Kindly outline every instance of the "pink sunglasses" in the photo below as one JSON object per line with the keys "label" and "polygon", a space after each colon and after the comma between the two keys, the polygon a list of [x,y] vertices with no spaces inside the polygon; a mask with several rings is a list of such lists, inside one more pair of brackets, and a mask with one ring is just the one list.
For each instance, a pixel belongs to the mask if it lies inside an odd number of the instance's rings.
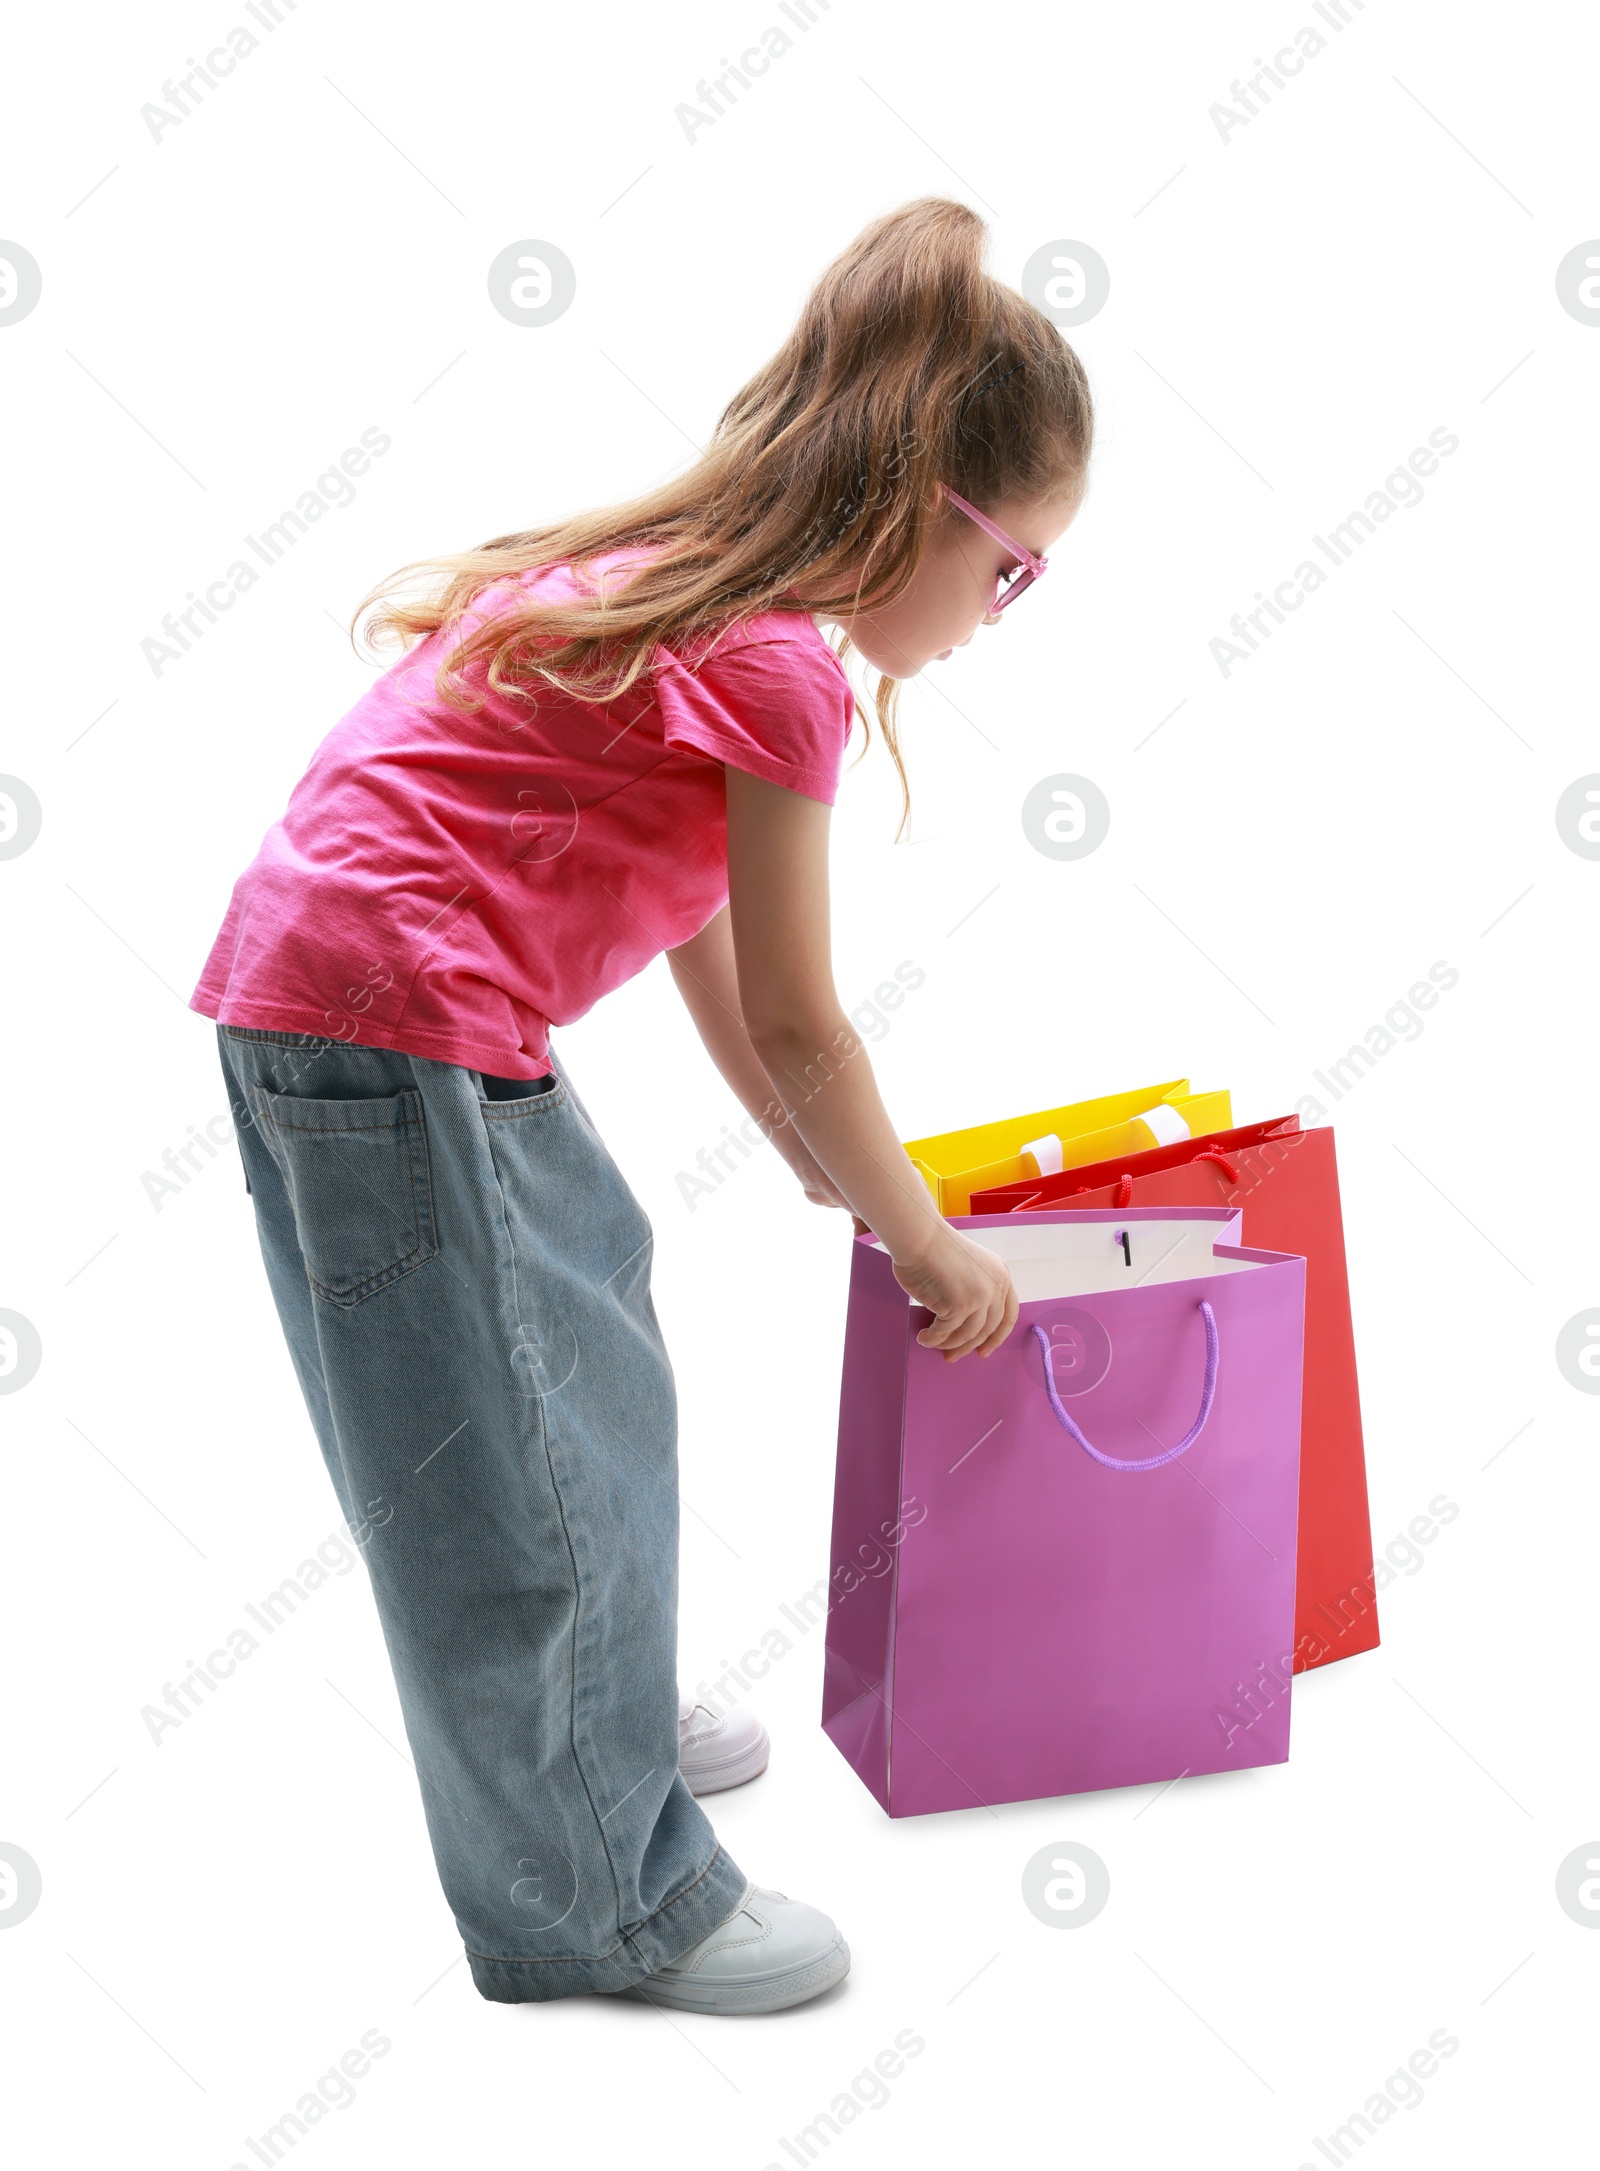
{"label": "pink sunglasses", "polygon": [[1048,559],[1033,554],[965,499],[941,483],[940,493],[992,538],[1021,561],[1010,575],[998,575],[995,597],[986,616],[995,617],[1047,570]]}

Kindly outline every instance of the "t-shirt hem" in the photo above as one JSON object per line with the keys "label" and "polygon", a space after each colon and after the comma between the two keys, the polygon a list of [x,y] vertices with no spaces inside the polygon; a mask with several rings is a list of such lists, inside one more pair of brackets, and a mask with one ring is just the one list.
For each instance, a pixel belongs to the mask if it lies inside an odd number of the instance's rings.
{"label": "t-shirt hem", "polygon": [[234,1025],[247,1029],[308,1034],[332,1045],[365,1046],[403,1054],[414,1054],[492,1076],[525,1079],[542,1077],[554,1069],[549,1059],[530,1058],[526,1052],[476,1043],[459,1037],[410,1028],[401,1029],[381,1041],[328,1034],[323,1016],[289,1006],[229,1001],[203,986],[191,997],[189,1007],[225,1026]]}
{"label": "t-shirt hem", "polygon": [[663,741],[669,748],[726,764],[832,807],[836,804],[844,758],[854,717],[854,695],[841,662],[808,617],[793,632],[740,642],[718,653],[696,659],[692,665],[671,651],[664,651],[657,669],[666,679],[681,678],[695,686],[703,669],[713,665],[736,667],[740,659],[762,649],[798,647],[809,652],[822,651],[838,680],[845,698],[837,754],[822,764],[798,764],[772,752],[742,731],[723,732],[718,721],[690,703],[680,721],[663,705]]}
{"label": "t-shirt hem", "polygon": [[727,765],[831,806],[837,802],[838,776],[824,772],[798,769],[766,757],[745,743],[724,744],[712,730],[700,730],[692,737],[669,726],[666,732],[667,743],[676,751],[689,753]]}

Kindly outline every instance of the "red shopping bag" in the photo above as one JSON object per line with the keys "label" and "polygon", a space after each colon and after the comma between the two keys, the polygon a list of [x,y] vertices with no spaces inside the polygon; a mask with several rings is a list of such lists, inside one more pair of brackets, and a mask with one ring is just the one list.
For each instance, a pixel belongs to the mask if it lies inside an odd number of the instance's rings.
{"label": "red shopping bag", "polygon": [[1253,1247],[1301,1255],[1306,1259],[1303,1411],[1295,1620],[1296,1672],[1376,1647],[1379,1641],[1359,1395],[1333,1131],[1328,1126],[1304,1130],[1292,1115],[973,1194],[974,1215],[1097,1206],[1237,1206],[1244,1211],[1244,1241]]}

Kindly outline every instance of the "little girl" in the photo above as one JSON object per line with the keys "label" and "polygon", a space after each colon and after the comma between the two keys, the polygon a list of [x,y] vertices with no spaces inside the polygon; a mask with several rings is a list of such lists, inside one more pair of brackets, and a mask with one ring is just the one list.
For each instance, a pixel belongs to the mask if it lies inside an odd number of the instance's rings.
{"label": "little girl", "polygon": [[815,1202],[846,1209],[887,1248],[907,1295],[934,1315],[918,1339],[953,1360],[999,1347],[1018,1315],[1007,1268],[943,1220],[901,1146],[834,989],[829,956],[827,829],[854,707],[841,657],[853,646],[879,674],[877,716],[905,788],[894,728],[895,683],[948,656],[1036,580],[1083,493],[1093,413],[1082,365],[1047,318],[982,270],[983,223],[961,204],[928,198],[873,223],[821,278],[783,349],[734,397],[690,472],[643,498],[440,561],[425,600],[370,597],[373,631],[413,645],[331,731],[244,875],[191,1002],[214,1019],[272,1294],[342,1510],[367,1559],[443,1886],[483,1996],[511,2002],[624,1990],[684,2010],[742,2014],[791,2007],[841,1979],[850,1955],[828,1916],[752,1883],[720,1847],[694,1795],[753,1775],[766,1761],[759,1727],[738,1734],[676,1704],[676,1402],[649,1288],[652,1233],[548,1040],[662,951],[712,1059]]}

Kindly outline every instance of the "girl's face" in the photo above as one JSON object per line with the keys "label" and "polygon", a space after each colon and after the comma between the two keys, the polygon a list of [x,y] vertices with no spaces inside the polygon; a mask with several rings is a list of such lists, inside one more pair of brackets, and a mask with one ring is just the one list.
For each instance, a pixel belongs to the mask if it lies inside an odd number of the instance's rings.
{"label": "girl's face", "polygon": [[[981,624],[999,625],[1001,616],[990,612],[999,576],[1016,568],[1020,559],[957,509],[945,502],[942,517],[906,592],[892,605],[832,620],[842,626],[869,665],[895,679],[915,677],[931,660],[946,660],[957,646],[965,646]],[[1081,502],[1081,490],[1051,499],[1010,499],[981,509],[997,524],[1037,556],[1044,556],[1072,522]],[[1026,611],[1030,603],[1024,595],[1011,608]]]}

